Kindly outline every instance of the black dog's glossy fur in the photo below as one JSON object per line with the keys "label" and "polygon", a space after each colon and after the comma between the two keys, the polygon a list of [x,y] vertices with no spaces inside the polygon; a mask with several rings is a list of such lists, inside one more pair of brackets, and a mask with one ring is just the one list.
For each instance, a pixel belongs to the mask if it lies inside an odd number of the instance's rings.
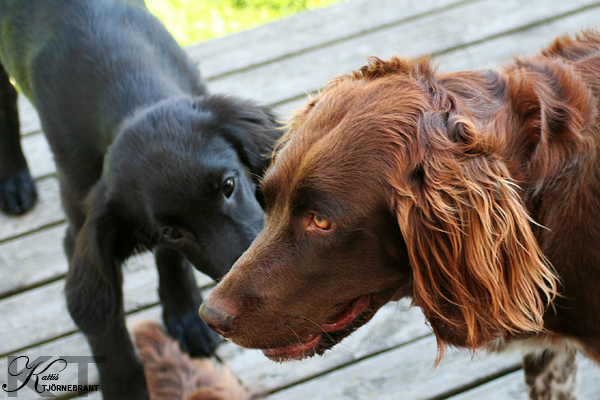
{"label": "black dog's glossy fur", "polygon": [[197,310],[201,300],[189,263],[215,279],[224,275],[261,229],[263,213],[256,191],[256,180],[268,165],[264,157],[279,134],[273,115],[266,109],[241,100],[207,94],[196,68],[157,19],[148,12],[142,0],[0,0],[0,89],[0,204],[5,212],[18,214],[32,207],[37,196],[20,147],[16,95],[7,75],[12,76],[37,108],[43,128],[55,158],[62,202],[69,223],[64,246],[70,264],[66,289],[68,310],[86,336],[95,356],[108,356],[108,362],[99,366],[104,399],[147,399],[144,375],[129,338],[124,320],[121,263],[137,250],[154,249],[160,280],[159,292],[167,329],[191,355],[211,354],[218,340],[199,318]]}

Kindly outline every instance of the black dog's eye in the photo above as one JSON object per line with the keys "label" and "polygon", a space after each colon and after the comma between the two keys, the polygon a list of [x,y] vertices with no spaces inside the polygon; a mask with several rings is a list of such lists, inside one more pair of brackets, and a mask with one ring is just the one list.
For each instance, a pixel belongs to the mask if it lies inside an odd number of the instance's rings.
{"label": "black dog's eye", "polygon": [[225,197],[227,198],[231,197],[235,187],[235,178],[233,177],[227,177],[223,182],[222,187],[222,191]]}
{"label": "black dog's eye", "polygon": [[167,227],[163,228],[162,233],[163,237],[168,241],[174,242],[180,240],[183,236],[180,231],[173,227]]}

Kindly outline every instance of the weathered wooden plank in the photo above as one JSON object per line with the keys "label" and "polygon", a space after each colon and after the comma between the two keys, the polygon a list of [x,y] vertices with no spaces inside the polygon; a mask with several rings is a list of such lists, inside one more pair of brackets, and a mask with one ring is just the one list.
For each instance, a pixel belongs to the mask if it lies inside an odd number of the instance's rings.
{"label": "weathered wooden plank", "polygon": [[0,244],[0,282],[0,297],[4,297],[5,294],[19,292],[24,288],[38,285],[42,282],[58,279],[66,274],[67,264],[63,249],[62,242],[67,224],[60,225],[37,232],[9,241]]}
{"label": "weathered wooden plank", "polygon": [[[64,279],[0,301],[0,315],[4,316],[0,322],[0,332],[19,332],[18,336],[5,334],[0,344],[0,354],[9,354],[20,348],[33,346],[37,343],[76,331],[77,329],[67,312],[64,297]],[[149,266],[139,273],[128,275],[137,279],[125,279],[125,285],[127,294],[125,303],[128,310],[137,308],[141,303],[157,302],[156,288],[157,290],[155,269]],[[153,290],[140,291],[128,286],[133,285],[139,285],[141,280],[149,288],[154,286]],[[135,298],[131,294],[141,296]]]}
{"label": "weathered wooden plank", "polygon": [[355,0],[336,4],[325,8],[298,14],[276,22],[218,39],[213,40],[187,48],[188,54],[200,64],[200,69],[204,77],[208,78],[280,59],[293,54],[367,32],[415,18],[423,14],[439,12],[446,7],[452,6],[463,2],[458,0],[423,0],[416,2],[409,0]]}
{"label": "weathered wooden plank", "polygon": [[[528,400],[522,369],[515,372],[494,380],[488,383],[455,396],[450,397],[448,400],[507,400]],[[581,382],[578,399],[582,400],[600,400],[600,368],[584,356],[578,357],[579,375]]]}
{"label": "weathered wooden plank", "polygon": [[[594,0],[581,0],[565,2],[550,2],[543,0],[536,0],[525,2],[514,0],[499,2],[495,0],[487,0],[467,4],[386,29],[370,33],[306,53],[284,59],[276,63],[266,65],[220,79],[210,83],[210,89],[215,92],[225,93],[255,100],[262,103],[271,104],[285,101],[295,97],[304,91],[313,91],[320,87],[330,78],[358,68],[366,63],[365,58],[370,55],[387,58],[395,54],[406,56],[437,53],[448,49],[466,45],[542,22],[562,13],[568,13],[590,5],[596,4]],[[489,18],[490,14],[503,16],[501,18]]]}
{"label": "weathered wooden plank", "polygon": [[466,351],[448,350],[440,365],[434,369],[433,362],[436,356],[436,342],[434,337],[429,336],[414,342],[369,358],[266,397],[269,400],[309,399],[313,400],[328,399],[344,400],[359,399],[396,400],[400,397],[404,400],[440,398],[459,387],[471,385],[486,377],[515,369],[520,365],[520,356],[513,354],[505,354],[473,357]]}
{"label": "weathered wooden plank", "polygon": [[[310,378],[353,362],[371,354],[383,351],[431,334],[431,330],[426,326],[424,316],[419,308],[410,308],[408,299],[395,303],[390,303],[380,309],[367,326],[361,328],[351,336],[326,353],[323,357],[315,357],[309,360],[289,362],[280,364],[274,363],[267,359],[260,351],[245,349],[230,343],[225,344],[219,348],[218,353],[222,359],[227,360],[238,378],[248,386],[254,393],[261,393],[270,392]],[[434,358],[430,358],[429,367],[433,365]]]}
{"label": "weathered wooden plank", "polygon": [[64,220],[64,214],[61,207],[57,178],[51,177],[37,181],[38,194],[39,196],[38,202],[32,210],[21,216],[10,216],[0,213],[0,242],[15,236],[24,234],[43,227],[56,224]]}
{"label": "weathered wooden plank", "polygon": [[[0,354],[9,354],[17,349],[31,346],[44,341],[76,331],[76,327],[67,311],[64,296],[64,279],[7,298],[0,301],[0,313],[3,317],[0,321],[0,331],[3,337],[0,341]],[[157,273],[151,253],[145,253],[132,258],[127,263],[124,274],[125,311],[129,312],[158,303],[158,280]],[[213,282],[207,277],[197,272],[196,276],[200,286],[204,286]]]}
{"label": "weathered wooden plank", "polygon": [[513,56],[531,55],[538,52],[541,47],[549,45],[551,40],[560,34],[568,32],[572,34],[577,33],[586,28],[591,27],[600,28],[600,9],[596,8],[584,12],[572,15],[521,31],[493,39],[445,54],[437,59],[441,71],[453,71],[496,66],[511,60]]}
{"label": "weathered wooden plank", "polygon": [[41,131],[41,123],[34,107],[32,104],[24,95],[20,94],[18,98],[18,104],[19,108],[20,126],[22,134],[29,134],[34,132]]}

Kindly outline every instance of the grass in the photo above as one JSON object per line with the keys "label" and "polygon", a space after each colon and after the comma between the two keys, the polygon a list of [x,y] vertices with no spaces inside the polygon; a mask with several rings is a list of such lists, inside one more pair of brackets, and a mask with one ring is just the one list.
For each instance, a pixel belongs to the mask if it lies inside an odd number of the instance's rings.
{"label": "grass", "polygon": [[223,36],[250,28],[303,11],[326,6],[341,1],[339,0],[146,0],[146,4],[151,11],[160,18],[179,43],[184,46]]}

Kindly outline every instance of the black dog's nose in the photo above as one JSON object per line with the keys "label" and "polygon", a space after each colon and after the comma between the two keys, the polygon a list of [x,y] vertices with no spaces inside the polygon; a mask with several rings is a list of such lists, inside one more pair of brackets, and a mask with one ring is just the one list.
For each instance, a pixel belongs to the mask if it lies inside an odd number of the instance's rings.
{"label": "black dog's nose", "polygon": [[237,317],[235,315],[232,311],[227,310],[225,306],[222,305],[208,304],[206,300],[200,307],[199,312],[201,317],[208,326],[216,332],[225,337],[233,331],[234,323]]}

